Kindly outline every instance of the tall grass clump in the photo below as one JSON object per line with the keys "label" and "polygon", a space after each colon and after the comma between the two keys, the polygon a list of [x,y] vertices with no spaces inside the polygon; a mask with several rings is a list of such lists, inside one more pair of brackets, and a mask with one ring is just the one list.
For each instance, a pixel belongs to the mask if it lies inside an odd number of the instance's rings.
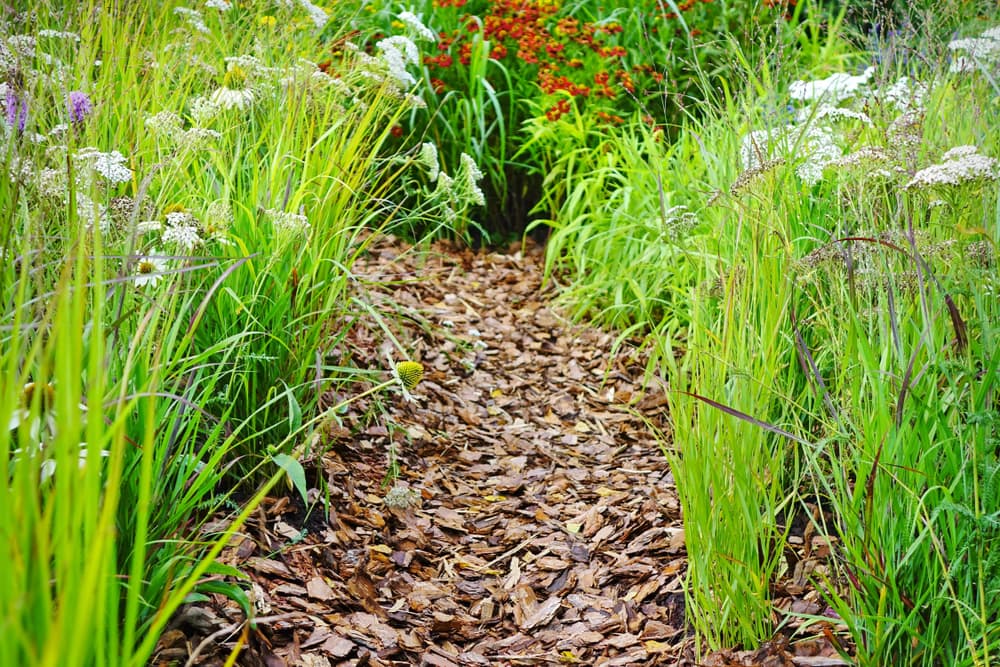
{"label": "tall grass clump", "polygon": [[[145,665],[174,611],[199,590],[227,594],[248,608],[237,572],[214,559],[275,481],[288,474],[304,496],[306,475],[293,457],[319,438],[318,397],[333,385],[344,392],[371,374],[349,371],[352,359],[332,354],[350,327],[352,264],[372,235],[408,219],[395,190],[440,165],[382,151],[395,121],[410,108],[406,79],[390,58],[349,53],[332,68],[315,65],[337,37],[335,17],[309,4],[255,8],[222,0],[197,10],[178,4],[55,4],[4,14],[0,42],[1,133],[0,219],[0,456],[6,465],[0,483],[0,557],[6,565],[0,581],[0,665]],[[458,220],[465,212],[474,174],[458,187],[418,192],[416,215]]]}
{"label": "tall grass clump", "polygon": [[[794,35],[795,58],[776,70],[765,63],[746,69],[742,87],[717,81],[711,92],[715,111],[686,123],[676,143],[639,155],[633,133],[602,135],[599,155],[568,150],[548,173],[565,195],[557,203],[548,262],[578,308],[616,325],[649,330],[671,385],[673,468],[681,498],[689,557],[687,584],[688,618],[709,647],[755,646],[768,639],[784,618],[771,602],[786,569],[787,538],[792,526],[812,522],[833,556],[814,570],[813,582],[829,605],[824,621],[839,619],[852,641],[846,643],[858,664],[988,665],[997,661],[997,404],[997,244],[999,240],[997,110],[995,26],[976,23],[974,7],[967,16],[942,16],[963,28],[951,43],[911,47],[902,41],[868,53],[835,33],[837,17]],[[634,223],[681,204],[693,217],[689,234],[677,243]],[[646,277],[659,261],[662,281]],[[742,51],[733,51],[734,61],[752,62]]]}

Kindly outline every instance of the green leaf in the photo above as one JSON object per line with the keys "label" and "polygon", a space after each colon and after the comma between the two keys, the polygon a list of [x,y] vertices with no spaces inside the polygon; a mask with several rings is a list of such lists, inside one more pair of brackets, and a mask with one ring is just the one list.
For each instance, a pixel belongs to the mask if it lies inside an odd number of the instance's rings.
{"label": "green leaf", "polygon": [[205,574],[208,575],[218,574],[246,580],[251,579],[248,575],[236,567],[215,561],[205,570]]}
{"label": "green leaf", "polygon": [[302,497],[304,503],[308,504],[305,474],[303,467],[297,460],[286,454],[282,453],[278,453],[273,456],[274,462],[285,471],[291,481]]}
{"label": "green leaf", "polygon": [[237,603],[240,607],[247,618],[253,619],[253,606],[246,592],[234,583],[222,581],[207,581],[196,585],[195,593],[215,593],[223,595]]}
{"label": "green leaf", "polygon": [[288,402],[289,435],[296,432],[302,427],[302,410],[300,404],[296,399],[293,392],[286,387],[286,395]]}

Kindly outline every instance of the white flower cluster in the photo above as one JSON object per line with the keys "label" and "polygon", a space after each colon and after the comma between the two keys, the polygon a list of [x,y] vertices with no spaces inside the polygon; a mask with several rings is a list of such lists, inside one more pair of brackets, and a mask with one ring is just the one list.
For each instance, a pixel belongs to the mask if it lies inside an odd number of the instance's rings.
{"label": "white flower cluster", "polygon": [[835,105],[853,96],[868,83],[874,73],[874,67],[869,67],[860,75],[854,76],[844,73],[835,73],[823,79],[811,81],[794,81],[789,88],[789,97],[794,100],[811,102],[822,101],[828,104]]}
{"label": "white flower cluster", "polygon": [[775,157],[794,153],[801,161],[795,171],[806,184],[813,185],[821,181],[823,170],[828,164],[842,156],[842,150],[837,144],[832,129],[825,125],[794,125],[778,130],[762,130],[751,132],[743,137],[740,153],[744,172],[760,168],[763,163]]}
{"label": "white flower cluster", "polygon": [[189,105],[189,110],[192,118],[196,123],[205,124],[211,121],[220,112],[220,107],[214,103],[207,97],[197,97],[192,99]]}
{"label": "white flower cluster", "polygon": [[100,230],[102,234],[106,234],[111,230],[112,221],[105,210],[90,198],[82,192],[78,191],[75,194],[77,218],[82,222],[87,229],[92,229],[96,226]]}
{"label": "white flower cluster", "polygon": [[311,226],[306,215],[271,208],[264,212],[271,221],[279,235],[307,235]]}
{"label": "white flower cluster", "polygon": [[248,82],[252,84],[259,84],[266,80],[271,78],[276,72],[275,68],[266,66],[260,59],[254,56],[245,55],[229,56],[224,58],[227,68],[227,72],[236,68],[246,76]]}
{"label": "white flower cluster", "polygon": [[871,118],[863,112],[847,108],[834,106],[827,104],[821,104],[817,107],[807,107],[799,110],[796,118],[797,122],[802,123],[823,120],[832,121],[846,119],[857,120],[871,127],[872,123]]}
{"label": "white flower cluster", "polygon": [[283,4],[286,8],[295,9],[296,4],[306,11],[317,30],[321,30],[325,26],[329,19],[325,11],[308,0],[298,0],[297,4],[294,0],[283,0]]}
{"label": "white flower cluster", "polygon": [[398,16],[399,20],[402,21],[411,32],[415,39],[433,42],[437,42],[437,35],[430,29],[414,14],[408,11],[403,11]]}
{"label": "white flower cluster", "polygon": [[206,0],[205,4],[206,8],[212,9],[216,9],[220,11],[227,11],[231,9],[233,4],[228,0]]}
{"label": "white flower cluster", "polygon": [[325,11],[321,8],[313,4],[308,0],[300,0],[299,4],[307,13],[317,29],[318,30],[322,29],[326,24],[329,18]]}
{"label": "white flower cluster", "polygon": [[36,53],[36,40],[32,35],[18,34],[7,37],[7,43],[13,52],[22,59],[29,60],[35,57]]}
{"label": "white flower cluster", "polygon": [[[870,108],[894,109],[900,114],[888,129],[887,135],[896,151],[896,161],[905,161],[911,158],[903,153],[922,140],[920,128],[924,104],[929,91],[926,85],[904,76],[885,86],[873,85],[875,70],[871,66],[859,74],[836,73],[820,80],[794,82],[789,88],[789,98],[805,104],[797,111],[794,124],[775,129],[750,132],[742,139],[741,156],[744,169],[751,172],[775,157],[795,157],[798,164],[795,171],[806,184],[812,185],[820,181],[826,167],[848,165],[839,161],[843,154],[839,142],[846,139],[849,144],[848,134],[837,127],[837,123],[862,124],[871,128],[874,124],[868,113]],[[895,176],[898,170],[887,164],[878,167],[880,176]],[[852,165],[871,163],[862,154],[852,158]]]}
{"label": "white flower cluster", "polygon": [[916,189],[940,187],[952,187],[977,181],[991,181],[1000,179],[1000,172],[997,159],[979,154],[976,146],[967,145],[954,148],[944,154],[939,163],[918,171],[906,185],[906,189]]}
{"label": "white flower cluster", "polygon": [[869,178],[886,179],[893,178],[896,173],[903,170],[900,166],[896,165],[890,155],[883,148],[869,146],[865,146],[829,163],[828,167],[858,172],[862,177]]}
{"label": "white flower cluster", "polygon": [[154,134],[154,136],[172,139],[183,131],[183,122],[178,114],[168,111],[162,111],[147,117],[144,122],[145,127]]}
{"label": "white flower cluster", "polygon": [[672,242],[676,242],[684,238],[698,223],[698,219],[695,213],[689,210],[686,205],[676,205],[666,209],[661,217],[653,218],[647,222],[646,226],[658,232],[664,238]]}
{"label": "white flower cluster", "polygon": [[161,237],[163,243],[180,249],[189,254],[197,247],[203,245],[204,241],[201,236],[198,221],[189,213],[181,211],[166,214],[166,224]]}
{"label": "white flower cluster", "polygon": [[39,194],[44,198],[59,200],[64,199],[68,192],[68,184],[66,171],[62,169],[44,168],[37,172],[37,186]]}
{"label": "white flower cluster", "polygon": [[200,11],[184,7],[175,7],[173,13],[184,18],[192,30],[204,34],[209,34],[210,30],[204,22]]}
{"label": "white flower cluster", "polygon": [[71,40],[75,42],[80,42],[80,37],[77,33],[68,31],[61,31],[49,29],[43,29],[38,31],[37,35],[40,37],[67,40]]}
{"label": "white flower cluster", "polygon": [[891,104],[900,112],[908,112],[922,109],[929,91],[928,86],[922,82],[913,80],[906,76],[902,76],[891,85],[878,91],[877,97]]}
{"label": "white flower cluster", "polygon": [[460,157],[460,166],[459,173],[464,180],[464,190],[468,197],[470,203],[479,206],[485,206],[485,196],[478,184],[483,177],[483,174],[471,156],[463,152]]}
{"label": "white flower cluster", "polygon": [[0,72],[4,72],[13,70],[17,63],[17,59],[11,50],[7,47],[3,41],[0,41]]}
{"label": "white flower cluster", "polygon": [[107,153],[98,151],[97,149],[88,147],[79,150],[76,154],[76,159],[89,164],[94,171],[113,184],[123,183],[131,180],[133,175],[132,170],[126,166],[126,158],[118,151]]}
{"label": "white flower cluster", "polygon": [[430,182],[435,182],[440,174],[440,168],[438,150],[435,144],[431,142],[424,142],[421,147],[417,162],[427,170],[427,176]]}
{"label": "white flower cluster", "polygon": [[987,65],[997,63],[1000,59],[1000,25],[983,31],[978,37],[956,39],[948,44],[949,50],[960,52],[953,59],[950,65],[950,72],[955,73],[973,71]]}
{"label": "white flower cluster", "polygon": [[419,51],[414,42],[405,36],[396,35],[377,41],[376,46],[381,54],[381,58],[388,70],[389,76],[393,78],[401,88],[405,89],[414,85],[417,81],[407,70],[407,66],[419,64],[420,60]]}
{"label": "white flower cluster", "polygon": [[445,217],[450,220],[457,218],[458,212],[469,206],[485,206],[485,197],[477,182],[484,176],[472,157],[462,152],[460,156],[460,164],[454,178],[448,175],[442,170],[438,173],[434,195],[440,198],[445,208]]}

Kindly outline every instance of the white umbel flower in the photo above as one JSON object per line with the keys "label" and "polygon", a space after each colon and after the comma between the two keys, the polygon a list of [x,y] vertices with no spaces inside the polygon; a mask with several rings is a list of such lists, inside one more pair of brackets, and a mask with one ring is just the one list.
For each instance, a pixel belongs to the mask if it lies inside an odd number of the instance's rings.
{"label": "white umbel flower", "polygon": [[874,67],[869,67],[860,75],[854,76],[844,73],[836,73],[824,79],[812,81],[794,81],[789,88],[789,97],[796,100],[805,101],[814,101],[821,100],[829,104],[835,105],[844,100],[851,97],[860,89],[867,84],[874,72]]}
{"label": "white umbel flower", "polygon": [[277,209],[267,209],[265,212],[271,221],[278,233],[282,235],[290,235],[307,234],[310,228],[307,216],[291,212],[288,212]]}
{"label": "white umbel flower", "polygon": [[174,14],[184,17],[191,29],[202,34],[209,34],[210,30],[205,24],[199,11],[184,7],[174,7]]}
{"label": "white umbel flower", "polygon": [[407,37],[396,35],[381,40],[375,44],[381,52],[382,59],[386,66],[391,77],[404,89],[415,85],[416,79],[405,69],[410,65],[415,65],[419,63],[419,51],[416,45]]}
{"label": "white umbel flower", "polygon": [[433,42],[437,42],[437,35],[430,29],[414,14],[408,11],[403,11],[398,16],[399,20],[403,22],[413,35],[417,39]]}
{"label": "white umbel flower", "polygon": [[918,171],[906,185],[906,189],[918,189],[940,187],[952,187],[976,181],[986,181],[997,180],[1000,175],[998,168],[998,161],[994,158],[979,154],[976,146],[959,146],[946,152],[939,163]]}
{"label": "white umbel flower", "polygon": [[436,181],[440,172],[440,167],[438,151],[436,145],[431,142],[424,142],[421,147],[418,159],[418,163],[426,169],[428,178],[430,182]]}
{"label": "white umbel flower", "polygon": [[483,178],[483,174],[471,156],[463,152],[460,157],[460,172],[464,178],[466,195],[470,203],[479,206],[484,206],[486,202],[484,194],[477,183]]}
{"label": "white umbel flower", "polygon": [[84,148],[77,152],[76,158],[90,164],[94,171],[113,184],[126,182],[132,179],[132,170],[125,166],[126,159],[118,150],[107,153],[101,152],[93,148]]}
{"label": "white umbel flower", "polygon": [[180,249],[187,253],[191,253],[196,247],[203,245],[204,241],[201,236],[197,221],[193,216],[185,212],[173,212],[166,215],[166,225],[162,234],[161,239],[164,244],[171,245]]}

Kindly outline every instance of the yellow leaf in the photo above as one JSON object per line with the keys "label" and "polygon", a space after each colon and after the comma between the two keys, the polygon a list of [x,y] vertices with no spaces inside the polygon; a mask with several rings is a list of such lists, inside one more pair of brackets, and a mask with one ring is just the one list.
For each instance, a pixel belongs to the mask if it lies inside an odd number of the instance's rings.
{"label": "yellow leaf", "polygon": [[643,645],[647,653],[662,653],[673,648],[670,644],[653,640],[646,640]]}
{"label": "yellow leaf", "polygon": [[582,524],[578,523],[571,522],[567,522],[566,527],[569,532],[573,534],[579,533],[582,528]]}
{"label": "yellow leaf", "polygon": [[368,548],[372,551],[380,553],[387,555],[392,555],[392,550],[389,546],[381,544],[377,545],[372,545]]}

